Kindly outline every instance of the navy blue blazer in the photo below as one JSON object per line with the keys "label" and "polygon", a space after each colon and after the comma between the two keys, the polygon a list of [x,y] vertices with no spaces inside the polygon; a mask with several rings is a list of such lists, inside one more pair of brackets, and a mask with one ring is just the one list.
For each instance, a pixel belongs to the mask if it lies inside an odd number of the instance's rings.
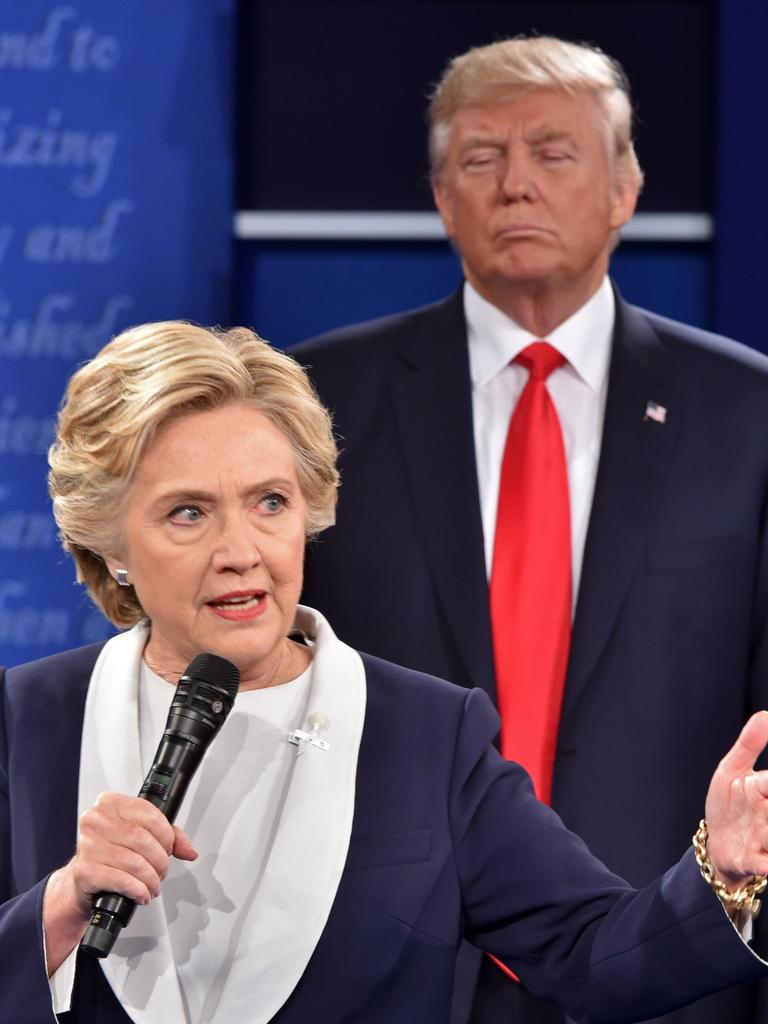
{"label": "navy blue blazer", "polygon": [[[492,743],[498,722],[487,697],[365,656],[368,700],[358,768],[354,822],[348,858],[328,923],[300,983],[274,1020],[278,1024],[361,1022],[368,1024],[434,1024],[448,1019],[455,949],[463,935],[506,959],[532,989],[559,1001],[572,1016],[598,1021],[630,1020],[766,972],[765,966],[743,945],[688,853],[662,880],[637,893],[608,871],[549,809],[537,803],[525,772],[500,758]],[[98,644],[12,670],[1,676],[0,782],[0,1019],[18,1024],[39,1024],[52,1018],[42,950],[41,901],[46,876],[74,851],[79,746],[85,695]],[[61,1016],[62,1024],[124,1024],[127,1020],[94,960],[82,957],[72,1012]]]}
{"label": "navy blue blazer", "polygon": [[[574,625],[554,775],[553,805],[568,826],[581,835],[600,858],[637,886],[645,883],[681,854],[701,813],[701,801],[712,772],[751,711],[768,705],[768,546],[768,359],[741,345],[631,307],[618,297],[602,445]],[[308,369],[341,437],[339,522],[320,537],[308,555],[305,601],[325,613],[342,639],[377,656],[495,694],[488,595],[475,460],[466,328],[460,292],[432,306],[338,331],[290,349]],[[744,1023],[766,1019],[768,998],[759,1009],[755,992],[742,992],[685,1020]],[[668,410],[663,424],[644,417],[649,400]]]}

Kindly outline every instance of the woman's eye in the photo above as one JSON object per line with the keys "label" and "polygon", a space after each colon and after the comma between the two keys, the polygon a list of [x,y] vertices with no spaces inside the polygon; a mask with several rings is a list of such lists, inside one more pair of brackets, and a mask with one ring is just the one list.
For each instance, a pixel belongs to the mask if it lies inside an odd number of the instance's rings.
{"label": "woman's eye", "polygon": [[201,518],[202,512],[199,507],[192,505],[182,505],[174,509],[170,515],[171,520],[183,523],[195,523]]}
{"label": "woman's eye", "polygon": [[268,512],[273,513],[281,511],[286,505],[286,498],[282,495],[275,492],[264,496],[261,500],[261,504]]}

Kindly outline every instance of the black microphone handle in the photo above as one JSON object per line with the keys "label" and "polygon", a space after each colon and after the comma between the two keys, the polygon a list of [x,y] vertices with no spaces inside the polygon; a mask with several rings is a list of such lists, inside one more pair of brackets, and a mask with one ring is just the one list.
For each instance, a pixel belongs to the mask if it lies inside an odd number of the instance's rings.
{"label": "black microphone handle", "polygon": [[[138,795],[158,808],[169,821],[173,822],[192,778],[208,746],[220,728],[232,707],[239,683],[239,671],[230,663],[216,655],[204,654],[195,659],[180,680],[169,713],[167,724],[152,765]],[[83,951],[99,958],[108,957],[121,930],[129,923],[135,909],[135,901],[118,893],[101,892],[92,900],[92,919],[79,945]]]}

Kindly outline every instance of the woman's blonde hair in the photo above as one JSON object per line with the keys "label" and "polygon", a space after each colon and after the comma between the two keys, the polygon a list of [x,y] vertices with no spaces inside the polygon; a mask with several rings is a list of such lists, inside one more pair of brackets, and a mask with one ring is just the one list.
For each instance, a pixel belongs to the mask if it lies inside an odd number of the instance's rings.
{"label": "woman's blonde hair", "polygon": [[173,321],[139,325],[118,335],[71,377],[59,415],[55,440],[49,451],[49,488],[63,546],[75,559],[78,581],[85,584],[93,600],[116,626],[131,626],[145,615],[133,587],[118,587],[103,560],[121,550],[121,514],[139,460],[163,424],[184,413],[214,409],[233,402],[247,402],[270,419],[286,436],[293,452],[300,487],[308,508],[307,535],[313,536],[334,522],[338,480],[336,465],[337,452],[329,416],[300,365],[244,327],[224,331]]}
{"label": "woman's blonde hair", "polygon": [[611,164],[618,181],[642,187],[643,175],[632,142],[632,114],[628,81],[621,64],[597,48],[552,37],[531,37],[519,36],[472,49],[452,60],[432,93],[428,114],[430,129],[430,155],[433,177],[439,176],[447,146],[451,120],[461,108],[486,104],[506,95],[518,95],[536,89],[559,89],[569,93],[584,92],[595,94],[602,106],[606,139]]}

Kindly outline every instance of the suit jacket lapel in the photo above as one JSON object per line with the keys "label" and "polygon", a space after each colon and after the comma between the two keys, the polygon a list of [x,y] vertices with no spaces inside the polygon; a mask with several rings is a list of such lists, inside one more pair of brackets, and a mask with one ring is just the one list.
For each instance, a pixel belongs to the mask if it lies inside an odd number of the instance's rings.
{"label": "suit jacket lapel", "polygon": [[425,315],[422,329],[401,354],[401,371],[391,382],[396,419],[416,517],[437,597],[465,665],[468,677],[454,681],[483,687],[493,698],[495,689],[482,528],[475,461],[470,377],[461,292]]}
{"label": "suit jacket lapel", "polygon": [[[675,393],[669,380],[668,357],[658,336],[642,313],[617,298],[617,312],[610,368],[602,445],[576,610],[563,711],[563,719],[579,701],[620,612],[630,581],[641,557],[658,502],[684,412],[681,398]],[[667,410],[663,424],[645,416],[649,400]]]}

